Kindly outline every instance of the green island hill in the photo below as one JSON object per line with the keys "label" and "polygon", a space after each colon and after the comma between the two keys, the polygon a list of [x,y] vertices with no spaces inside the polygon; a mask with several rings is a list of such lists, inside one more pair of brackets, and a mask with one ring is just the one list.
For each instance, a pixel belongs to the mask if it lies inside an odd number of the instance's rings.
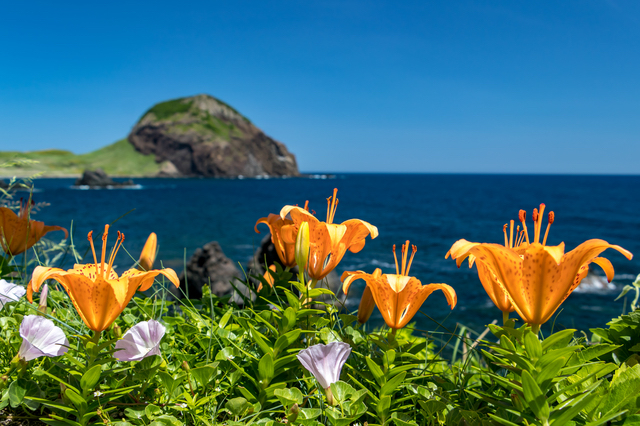
{"label": "green island hill", "polygon": [[74,177],[81,175],[84,170],[102,168],[108,175],[124,177],[188,177],[192,176],[215,177],[295,176],[299,175],[295,156],[287,150],[285,145],[269,137],[235,109],[212,96],[203,94],[158,103],[145,112],[135,125],[127,137],[95,151],[83,154],[57,149],[25,152],[13,151],[0,151],[0,176],[9,177],[13,176]]}

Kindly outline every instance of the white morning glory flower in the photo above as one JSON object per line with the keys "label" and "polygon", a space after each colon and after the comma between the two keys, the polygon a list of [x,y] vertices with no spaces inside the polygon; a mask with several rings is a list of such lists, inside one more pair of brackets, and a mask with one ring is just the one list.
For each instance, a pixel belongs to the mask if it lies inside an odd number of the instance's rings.
{"label": "white morning glory flower", "polygon": [[327,345],[321,344],[317,344],[300,351],[297,356],[302,365],[311,373],[325,390],[329,388],[331,384],[338,381],[343,366],[351,352],[351,348],[349,344],[342,342],[332,342]]}
{"label": "white morning glory flower", "polygon": [[41,316],[33,315],[28,315],[24,317],[20,327],[20,334],[23,340],[17,356],[26,361],[28,361],[43,356],[53,357],[61,355],[67,352],[69,343],[63,331],[50,320]]}
{"label": "white morning glory flower", "polygon": [[159,344],[165,333],[166,329],[162,324],[154,320],[150,320],[141,322],[135,325],[124,334],[121,340],[116,343],[114,357],[121,361],[138,361],[146,357],[154,355],[160,355]]}
{"label": "white morning glory flower", "polygon": [[3,279],[0,279],[0,311],[6,303],[10,302],[17,301],[25,295],[26,291],[24,287],[11,283],[10,283]]}

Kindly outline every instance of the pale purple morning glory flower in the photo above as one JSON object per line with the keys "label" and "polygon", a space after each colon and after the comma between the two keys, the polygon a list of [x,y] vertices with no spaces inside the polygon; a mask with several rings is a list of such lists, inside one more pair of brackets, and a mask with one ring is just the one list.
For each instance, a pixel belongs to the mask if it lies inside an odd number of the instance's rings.
{"label": "pale purple morning glory flower", "polygon": [[26,291],[24,287],[5,281],[3,278],[0,282],[0,311],[6,303],[10,302],[17,301],[25,295]]}
{"label": "pale purple morning glory flower", "polygon": [[311,373],[325,390],[330,388],[330,385],[338,381],[343,366],[351,352],[351,348],[349,344],[342,342],[332,342],[327,345],[321,344],[317,344],[300,351],[297,356],[302,365]]}
{"label": "pale purple morning glory flower", "polygon": [[166,329],[162,324],[154,320],[150,320],[141,322],[135,325],[125,333],[123,337],[116,343],[114,357],[121,361],[138,361],[146,357],[154,355],[160,355],[159,344],[165,333]]}
{"label": "pale purple morning glory flower", "polygon": [[20,327],[20,335],[24,339],[18,353],[18,357],[27,361],[43,356],[53,357],[61,355],[67,352],[69,343],[63,331],[58,327],[49,319],[35,315],[28,315],[24,317]]}

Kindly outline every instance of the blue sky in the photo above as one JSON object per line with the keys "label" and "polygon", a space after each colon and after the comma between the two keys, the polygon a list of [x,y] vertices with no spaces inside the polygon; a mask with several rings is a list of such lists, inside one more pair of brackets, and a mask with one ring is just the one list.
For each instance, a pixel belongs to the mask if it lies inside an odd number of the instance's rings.
{"label": "blue sky", "polygon": [[126,136],[141,114],[157,101],[207,92],[234,106],[272,137],[285,143],[297,157],[301,170],[336,172],[640,173],[640,3],[635,1],[547,1],[525,2],[485,1],[393,2],[341,0],[337,1],[231,2],[13,2],[3,4],[0,16],[0,150],[68,149],[78,153],[91,151]]}

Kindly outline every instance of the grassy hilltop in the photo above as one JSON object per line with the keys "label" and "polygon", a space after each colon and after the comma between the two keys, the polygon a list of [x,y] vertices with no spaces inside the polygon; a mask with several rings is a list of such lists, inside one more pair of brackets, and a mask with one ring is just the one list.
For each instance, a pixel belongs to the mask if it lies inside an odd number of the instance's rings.
{"label": "grassy hilltop", "polygon": [[108,174],[114,176],[153,176],[159,171],[161,165],[156,163],[153,155],[144,155],[136,151],[132,145],[125,138],[93,152],[79,155],[63,150],[47,150],[26,152],[10,151],[0,152],[0,165],[22,160],[31,160],[14,166],[0,168],[0,176],[32,176],[39,173],[43,176],[52,177],[79,176],[86,169],[102,168]]}

